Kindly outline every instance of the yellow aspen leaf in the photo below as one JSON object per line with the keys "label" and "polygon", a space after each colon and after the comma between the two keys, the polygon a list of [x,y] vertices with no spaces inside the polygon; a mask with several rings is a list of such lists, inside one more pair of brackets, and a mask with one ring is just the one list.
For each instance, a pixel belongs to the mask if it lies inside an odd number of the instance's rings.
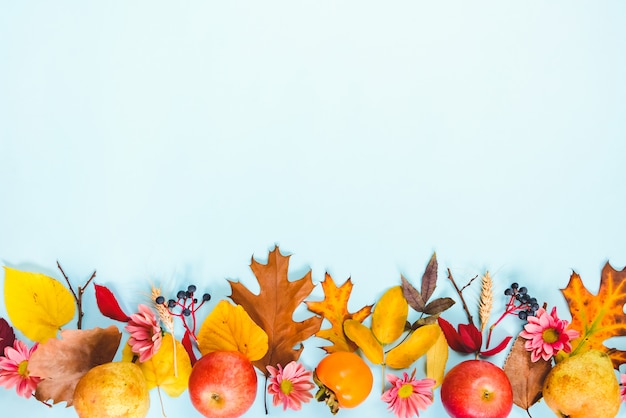
{"label": "yellow aspen leaf", "polygon": [[442,333],[438,324],[425,325],[412,332],[408,338],[387,353],[385,362],[387,366],[396,369],[402,369],[410,367],[418,358],[425,354],[435,343]]}
{"label": "yellow aspen leaf", "polygon": [[[148,390],[158,387],[164,391],[171,397],[179,397],[187,388],[190,373],[192,368],[190,359],[183,345],[178,341],[174,339],[170,333],[164,333],[161,345],[158,351],[149,359],[143,362],[136,362],[142,371],[146,379]],[[132,351],[130,345],[126,344],[123,351],[122,361],[131,361],[135,355]]]}
{"label": "yellow aspen leaf", "polygon": [[448,350],[448,346],[444,333],[440,332],[436,340],[426,353],[426,377],[434,379],[436,382],[434,388],[440,386],[443,380],[449,351]]}
{"label": "yellow aspen leaf", "polygon": [[580,332],[580,337],[571,342],[572,348],[572,355],[586,350],[596,349],[607,353],[611,359],[615,369],[626,362],[626,350],[608,347],[604,345],[604,341],[610,338],[626,336],[626,315],[623,308],[626,303],[626,268],[620,271],[616,270],[607,262],[601,272],[600,283],[598,293],[594,295],[586,289],[579,275],[573,271],[567,287],[561,290],[568,304],[572,317],[570,327]]}
{"label": "yellow aspen leaf", "polygon": [[384,360],[383,347],[374,336],[371,330],[360,322],[353,319],[349,319],[344,322],[344,331],[348,338],[356,344],[361,350],[367,359],[374,364],[382,364]]}
{"label": "yellow aspen leaf", "polygon": [[233,305],[222,299],[203,322],[198,333],[198,348],[203,355],[218,350],[238,351],[247,356],[250,361],[256,361],[264,357],[268,350],[268,334],[253,321],[244,308],[240,305]]}
{"label": "yellow aspen leaf", "polygon": [[398,339],[402,334],[404,330],[408,314],[408,304],[403,294],[402,286],[395,286],[385,292],[375,306],[372,316],[371,330],[380,343],[384,344],[388,344]]}
{"label": "yellow aspen leaf", "polygon": [[13,268],[5,267],[5,279],[4,290],[6,310],[13,326],[19,330],[29,339],[36,342],[44,342],[51,338],[55,338],[61,327],[69,322],[74,316],[75,311],[74,298],[68,289],[57,280],[39,273],[24,272]]}
{"label": "yellow aspen leaf", "polygon": [[357,347],[344,333],[344,321],[351,319],[361,322],[371,314],[372,305],[367,305],[354,313],[348,312],[348,302],[353,286],[350,279],[346,280],[342,285],[338,287],[330,275],[326,272],[325,279],[321,283],[324,294],[324,300],[320,301],[304,301],[311,312],[321,315],[330,322],[331,328],[323,329],[315,333],[316,337],[326,339],[330,341],[333,345],[322,347],[327,353],[331,353],[339,351],[355,351]]}

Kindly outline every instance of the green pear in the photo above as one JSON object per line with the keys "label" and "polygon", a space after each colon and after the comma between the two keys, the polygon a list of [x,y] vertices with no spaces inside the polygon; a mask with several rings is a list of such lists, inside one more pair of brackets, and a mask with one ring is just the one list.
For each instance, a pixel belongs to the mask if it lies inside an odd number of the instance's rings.
{"label": "green pear", "polygon": [[566,358],[554,366],[545,379],[543,387],[543,397],[546,403],[558,417],[581,418],[606,418],[615,417],[619,410],[621,401],[619,384],[611,360],[607,354],[598,350],[591,350],[575,355]]}

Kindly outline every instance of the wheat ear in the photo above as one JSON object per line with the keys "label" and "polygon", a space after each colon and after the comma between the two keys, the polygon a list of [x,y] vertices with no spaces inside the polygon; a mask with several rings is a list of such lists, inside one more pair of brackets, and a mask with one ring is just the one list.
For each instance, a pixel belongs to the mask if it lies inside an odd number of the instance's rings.
{"label": "wheat ear", "polygon": [[489,318],[493,307],[493,282],[488,270],[482,278],[482,284],[480,296],[479,307],[479,316],[481,324],[481,331],[485,329],[488,323]]}
{"label": "wheat ear", "polygon": [[177,367],[176,340],[174,336],[174,319],[165,305],[156,303],[157,297],[161,296],[161,291],[159,287],[152,286],[151,296],[152,300],[154,306],[157,311],[160,321],[163,325],[166,330],[172,335],[173,349],[173,355],[174,373],[175,377],[178,377]]}

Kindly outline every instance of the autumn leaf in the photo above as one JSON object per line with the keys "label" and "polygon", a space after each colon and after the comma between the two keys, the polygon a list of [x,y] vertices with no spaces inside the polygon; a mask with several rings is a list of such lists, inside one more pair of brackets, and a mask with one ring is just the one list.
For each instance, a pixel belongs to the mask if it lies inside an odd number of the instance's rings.
{"label": "autumn leaf", "polygon": [[440,331],[439,335],[434,343],[428,350],[426,354],[426,377],[431,378],[435,380],[435,388],[441,385],[445,374],[445,370],[448,357],[448,345],[444,333]]}
{"label": "autumn leaf", "polygon": [[[158,387],[164,390],[169,397],[178,397],[187,389],[188,381],[192,368],[190,359],[185,349],[181,343],[173,338],[169,332],[163,335],[162,343],[158,351],[146,361],[137,363],[146,378],[148,390]],[[130,345],[126,344],[123,351],[122,361],[131,361],[135,355],[132,351]]]}
{"label": "autumn leaf", "polygon": [[223,350],[230,351],[238,351],[247,356],[250,361],[256,361],[264,357],[268,350],[268,334],[255,323],[241,305],[234,306],[225,300],[221,300],[203,322],[198,333],[198,348],[203,355],[213,351]]}
{"label": "autumn leaf", "polygon": [[405,329],[406,320],[408,315],[408,303],[404,297],[401,286],[394,286],[386,291],[381,297],[377,303],[373,312],[371,328],[374,335],[381,344],[388,344],[398,339]]}
{"label": "autumn leaf", "polygon": [[4,356],[4,348],[8,346],[13,346],[15,339],[15,335],[13,329],[4,318],[0,318],[0,356]]}
{"label": "autumn leaf", "polygon": [[330,341],[333,345],[321,347],[328,353],[340,351],[355,351],[357,347],[346,335],[344,331],[344,322],[349,319],[361,322],[371,314],[372,305],[368,305],[353,313],[348,312],[348,303],[353,287],[351,279],[347,279],[341,287],[337,287],[330,274],[326,273],[325,278],[321,283],[324,294],[324,300],[320,301],[307,301],[306,304],[310,311],[322,316],[330,322],[331,328],[319,330],[316,334],[316,336]]}
{"label": "autumn leaf", "polygon": [[43,342],[50,338],[55,338],[60,328],[72,319],[75,311],[74,298],[68,289],[57,280],[39,273],[25,272],[11,268],[5,266],[5,281],[4,290],[6,311],[13,326],[19,330],[29,339],[36,342]]}
{"label": "autumn leaf", "polygon": [[344,329],[346,336],[359,347],[367,359],[374,364],[382,364],[384,361],[384,356],[383,347],[379,341],[375,337],[370,329],[357,320],[349,319],[344,322]]}
{"label": "autumn leaf", "polygon": [[80,378],[93,367],[112,361],[119,346],[121,334],[116,326],[112,325],[107,328],[95,328],[87,330],[65,330],[61,332],[59,339],[53,338],[41,343],[32,355],[28,363],[29,373],[43,379],[38,385],[35,395],[38,400],[43,401],[51,400],[55,403],[66,401],[68,406],[72,405],[74,389]]}
{"label": "autumn leaf", "polygon": [[621,271],[616,270],[607,262],[602,270],[598,295],[594,295],[585,288],[579,275],[573,272],[566,288],[561,290],[567,301],[572,317],[571,328],[580,331],[580,337],[572,342],[572,354],[593,349],[601,350],[609,355],[615,369],[626,362],[626,351],[607,347],[603,342],[611,337],[626,336],[626,315],[623,308],[626,303],[626,268]]}
{"label": "autumn leaf", "polygon": [[259,283],[260,291],[258,295],[254,294],[241,283],[229,281],[232,292],[230,298],[237,304],[241,305],[255,322],[267,333],[269,349],[266,355],[260,360],[254,362],[255,366],[268,375],[267,365],[285,365],[292,361],[298,360],[303,348],[302,342],[312,336],[319,331],[322,321],[322,317],[311,317],[300,322],[294,322],[293,317],[295,310],[314,289],[310,271],[301,279],[289,282],[288,275],[289,256],[282,256],[278,247],[269,253],[267,264],[261,264],[252,258],[251,268]]}
{"label": "autumn leaf", "polygon": [[427,353],[430,348],[434,345],[442,333],[441,329],[438,324],[432,324],[423,326],[414,331],[403,341],[388,352],[385,359],[387,366],[397,369],[402,369],[410,367],[417,359]]}
{"label": "autumn leaf", "polygon": [[130,318],[121,308],[115,296],[107,287],[100,285],[94,283],[96,302],[101,313],[108,318],[122,322],[128,322]]}
{"label": "autumn leaf", "polygon": [[518,336],[513,345],[503,367],[504,371],[512,385],[513,393],[513,402],[519,407],[528,411],[530,407],[541,399],[542,395],[543,382],[550,371],[552,367],[551,362],[541,358],[536,362],[531,361],[531,352],[525,348],[525,339]]}

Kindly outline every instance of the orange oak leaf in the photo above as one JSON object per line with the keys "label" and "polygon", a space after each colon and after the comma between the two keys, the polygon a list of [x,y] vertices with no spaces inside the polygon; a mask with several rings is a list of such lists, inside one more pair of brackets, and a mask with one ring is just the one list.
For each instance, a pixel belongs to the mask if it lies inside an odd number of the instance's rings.
{"label": "orange oak leaf", "polygon": [[260,291],[258,295],[254,294],[241,283],[229,281],[232,293],[230,297],[235,303],[241,305],[253,320],[259,326],[267,333],[269,349],[263,358],[252,363],[268,376],[267,366],[286,365],[292,361],[298,360],[303,348],[302,342],[315,334],[321,328],[322,317],[311,317],[301,322],[294,322],[293,315],[295,310],[314,289],[310,271],[301,279],[293,281],[288,281],[288,272],[289,256],[282,256],[277,246],[269,253],[267,264],[261,264],[252,258],[251,268],[260,286]]}
{"label": "orange oak leaf", "polygon": [[93,367],[112,361],[120,344],[121,334],[116,326],[112,325],[106,328],[95,328],[87,330],[62,330],[59,339],[52,338],[39,345],[32,355],[28,363],[29,374],[43,378],[38,385],[34,396],[41,401],[52,400],[54,404],[65,401],[69,407],[73,404],[73,397],[75,386],[83,375]]}
{"label": "orange oak leaf", "polygon": [[326,273],[325,278],[321,283],[325,298],[321,301],[307,301],[306,304],[310,311],[320,315],[330,322],[331,328],[320,330],[315,335],[320,338],[326,339],[334,344],[322,347],[327,353],[331,353],[339,351],[356,351],[357,345],[348,339],[344,332],[343,324],[345,320],[352,319],[361,322],[371,314],[373,305],[367,305],[354,313],[348,312],[348,302],[353,286],[350,278],[346,280],[343,285],[337,287],[330,274]]}
{"label": "orange oak leaf", "polygon": [[617,271],[607,262],[602,270],[598,295],[594,295],[585,288],[580,276],[573,272],[566,288],[561,290],[568,303],[572,318],[570,327],[580,332],[580,337],[572,342],[572,354],[593,349],[597,349],[609,354],[615,369],[626,362],[626,351],[608,347],[604,345],[604,341],[613,337],[626,336],[626,315],[623,308],[626,303],[626,268],[621,271]]}

